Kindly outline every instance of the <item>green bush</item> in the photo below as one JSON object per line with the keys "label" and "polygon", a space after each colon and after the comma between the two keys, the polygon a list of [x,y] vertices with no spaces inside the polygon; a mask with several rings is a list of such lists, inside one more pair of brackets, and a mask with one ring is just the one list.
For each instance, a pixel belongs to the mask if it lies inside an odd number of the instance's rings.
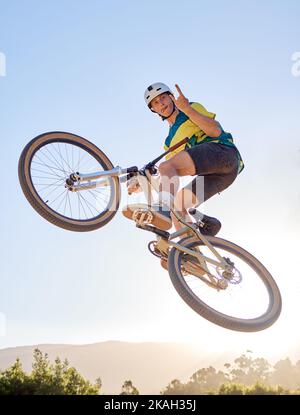
{"label": "green bush", "polygon": [[96,380],[95,384],[91,384],[88,380],[84,379],[80,373],[74,368],[69,366],[69,362],[66,360],[62,363],[58,357],[52,365],[47,354],[43,354],[39,349],[35,349],[33,357],[32,371],[29,375],[23,370],[22,365],[19,359],[9,368],[0,372],[0,395],[95,395],[99,394],[101,386],[101,379]]}

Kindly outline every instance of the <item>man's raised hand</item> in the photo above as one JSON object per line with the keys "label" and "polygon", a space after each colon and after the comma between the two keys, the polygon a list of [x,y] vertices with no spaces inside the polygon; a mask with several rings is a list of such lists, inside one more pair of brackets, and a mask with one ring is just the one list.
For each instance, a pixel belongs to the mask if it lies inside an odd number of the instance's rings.
{"label": "man's raised hand", "polygon": [[190,108],[189,100],[185,97],[177,83],[175,86],[179,95],[177,99],[175,96],[171,95],[170,94],[171,98],[178,109],[183,112]]}

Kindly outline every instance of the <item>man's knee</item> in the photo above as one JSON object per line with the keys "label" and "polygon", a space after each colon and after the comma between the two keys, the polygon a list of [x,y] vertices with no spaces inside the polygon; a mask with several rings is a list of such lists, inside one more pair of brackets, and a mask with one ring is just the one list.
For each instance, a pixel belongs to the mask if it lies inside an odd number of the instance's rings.
{"label": "man's knee", "polygon": [[160,175],[164,175],[168,173],[171,170],[173,170],[173,168],[171,160],[169,161],[165,161],[161,163],[160,164],[158,168]]}

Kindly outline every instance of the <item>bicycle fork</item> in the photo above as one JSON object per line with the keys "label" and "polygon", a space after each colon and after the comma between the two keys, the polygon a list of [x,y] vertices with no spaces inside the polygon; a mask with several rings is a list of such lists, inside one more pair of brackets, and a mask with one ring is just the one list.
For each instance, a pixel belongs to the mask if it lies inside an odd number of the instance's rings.
{"label": "bicycle fork", "polygon": [[[127,174],[136,173],[139,169],[135,166],[127,168],[122,168],[119,166],[117,166],[110,170],[100,171],[88,174],[78,173],[80,172],[74,172],[70,174],[66,181],[65,187],[72,192],[76,192],[86,190],[95,189],[101,187],[110,186],[110,178],[114,177],[118,177],[122,175]],[[120,179],[121,182],[127,180],[127,175],[124,180]]]}

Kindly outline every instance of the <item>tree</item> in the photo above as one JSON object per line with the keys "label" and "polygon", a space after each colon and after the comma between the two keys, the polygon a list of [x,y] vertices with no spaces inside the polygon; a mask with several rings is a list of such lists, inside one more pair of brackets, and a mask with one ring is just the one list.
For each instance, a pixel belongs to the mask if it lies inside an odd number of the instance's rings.
{"label": "tree", "polygon": [[219,389],[218,394],[221,395],[277,395],[288,394],[291,392],[287,391],[280,387],[273,388],[260,382],[256,382],[255,384],[248,386],[242,384],[232,383],[223,384]]}
{"label": "tree", "polygon": [[169,383],[165,389],[160,392],[163,395],[182,395],[187,394],[186,389],[187,391],[186,384],[180,382],[180,380],[176,379],[174,379]]}
{"label": "tree", "polygon": [[297,373],[297,364],[295,368],[289,358],[285,359],[279,360],[274,366],[274,370],[273,372],[270,380],[273,385],[281,385],[287,388],[295,388],[300,386],[299,381],[299,377],[298,380],[296,375]]}
{"label": "tree", "polygon": [[263,384],[259,382],[256,382],[255,384],[245,389],[245,395],[274,395],[289,394],[289,392],[284,390],[282,387],[279,387],[273,388],[267,385]]}
{"label": "tree", "polygon": [[230,381],[234,383],[238,383],[246,385],[251,385],[256,382],[260,382],[267,383],[271,375],[271,366],[267,360],[262,358],[258,358],[254,359],[251,357],[244,354],[234,360],[234,366],[226,365],[228,371],[227,375]]}
{"label": "tree", "polygon": [[202,393],[206,393],[211,390],[217,389],[220,385],[226,381],[226,377],[225,373],[221,371],[217,371],[214,367],[210,366],[207,368],[203,368],[194,373],[191,377],[189,382],[190,388],[190,393],[193,394],[193,390],[197,394]]}
{"label": "tree", "polygon": [[247,354],[251,353],[249,349],[246,354],[243,354],[235,359],[233,364],[229,363],[224,363],[225,371],[217,371],[214,367],[202,368],[198,370],[192,375],[187,383],[183,383],[177,379],[174,380],[160,393],[165,395],[210,394],[235,395],[275,395],[300,394],[300,360],[294,366],[289,359],[281,360],[273,366],[264,358],[253,358]]}
{"label": "tree", "polygon": [[122,386],[122,390],[120,394],[121,395],[139,395],[139,391],[138,390],[133,384],[131,380],[126,380]]}
{"label": "tree", "polygon": [[160,393],[166,395],[190,395],[209,394],[213,390],[218,389],[220,385],[226,381],[226,377],[223,371],[216,371],[215,367],[209,366],[208,368],[204,368],[200,369],[192,375],[187,383],[182,383],[177,379],[174,380]]}
{"label": "tree", "polygon": [[69,363],[66,359],[62,364],[59,358],[56,358],[54,366],[51,364],[47,354],[43,354],[38,348],[34,350],[32,369],[31,374],[26,374],[23,370],[22,365],[19,359],[9,368],[0,373],[0,394],[13,395],[94,395],[99,394],[101,383],[100,379],[93,385],[88,380],[84,379],[80,373],[74,368],[69,366]]}
{"label": "tree", "polygon": [[221,385],[217,393],[217,394],[222,395],[244,395],[245,387],[245,385],[234,383],[227,383]]}
{"label": "tree", "polygon": [[31,394],[33,391],[33,386],[31,378],[23,370],[21,361],[17,358],[15,363],[10,367],[4,371],[0,372],[0,395],[6,395],[13,394],[18,395]]}

